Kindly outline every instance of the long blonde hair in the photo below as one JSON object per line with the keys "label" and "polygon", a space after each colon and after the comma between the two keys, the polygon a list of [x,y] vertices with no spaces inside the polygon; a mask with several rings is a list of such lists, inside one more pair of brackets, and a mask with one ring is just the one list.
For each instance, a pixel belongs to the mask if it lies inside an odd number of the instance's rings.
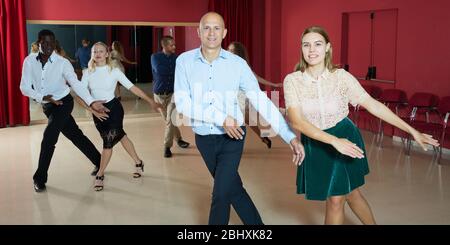
{"label": "long blonde hair", "polygon": [[[106,51],[107,54],[109,54],[108,49],[108,47],[105,43],[101,42],[98,42],[94,44],[91,49],[91,58],[88,64],[88,72],[93,73],[91,72],[95,72],[96,66],[96,65],[93,53],[95,46],[99,45],[104,47]],[[108,55],[106,58],[106,64],[109,68],[109,72],[110,71],[114,68],[113,67],[111,60],[110,55]]]}
{"label": "long blonde hair", "polygon": [[34,41],[31,45],[31,48],[30,53],[38,53],[39,51],[39,45],[37,41],[35,43]]}
{"label": "long blonde hair", "polygon": [[122,45],[119,41],[113,41],[111,46],[112,50],[112,51],[116,51],[120,55],[119,57],[115,57],[115,58],[119,58],[121,60],[124,55],[124,49]]}
{"label": "long blonde hair", "polygon": [[[332,46],[328,35],[324,28],[319,26],[313,26],[306,28],[304,32],[302,33],[301,40],[303,40],[303,38],[306,34],[311,33],[317,33],[323,36],[325,40],[326,44],[330,43],[330,47],[328,51],[326,52],[325,57],[325,68],[326,68],[331,72],[335,71],[338,67],[337,65],[333,64],[332,59]],[[301,57],[300,62],[296,68],[297,69],[303,72],[307,69],[309,65],[304,58],[303,54],[301,54]]]}

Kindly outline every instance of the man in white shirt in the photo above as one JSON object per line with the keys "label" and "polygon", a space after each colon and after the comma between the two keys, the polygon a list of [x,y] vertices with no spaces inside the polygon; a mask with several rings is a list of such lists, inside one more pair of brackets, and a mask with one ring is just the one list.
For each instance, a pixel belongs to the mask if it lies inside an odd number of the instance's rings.
{"label": "man in white shirt", "polygon": [[33,177],[34,183],[34,188],[37,193],[46,190],[47,174],[50,163],[60,132],[70,140],[76,147],[82,151],[95,166],[94,170],[91,174],[95,175],[100,164],[101,155],[90,140],[87,138],[79,128],[71,114],[73,107],[73,99],[70,93],[70,89],[66,82],[67,81],[76,93],[89,105],[95,110],[106,115],[108,109],[103,106],[102,101],[94,101],[86,87],[82,86],[76,75],[72,66],[68,60],[56,54],[54,51],[56,43],[54,33],[48,30],[43,30],[38,33],[39,55],[28,56],[24,61],[20,88],[23,94],[42,104],[44,112],[48,119],[48,124],[44,132],[42,141],[38,167]]}

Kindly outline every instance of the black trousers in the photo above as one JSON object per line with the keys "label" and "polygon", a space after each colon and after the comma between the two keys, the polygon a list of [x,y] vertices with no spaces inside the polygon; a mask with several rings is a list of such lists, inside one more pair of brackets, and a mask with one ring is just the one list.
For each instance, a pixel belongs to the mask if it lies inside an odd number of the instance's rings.
{"label": "black trousers", "polygon": [[47,182],[48,174],[47,174],[59,135],[61,133],[65,136],[96,166],[100,166],[101,155],[94,145],[83,133],[79,128],[71,114],[74,104],[72,96],[70,94],[60,100],[64,103],[58,106],[51,103],[44,104],[43,107],[44,112],[48,119],[48,124],[44,131],[41,146],[38,167],[33,177],[34,182],[45,183]]}
{"label": "black trousers", "polygon": [[243,187],[243,184],[238,172],[238,169],[244,145],[244,140],[236,140],[232,139],[226,135],[211,135],[203,136],[196,134],[195,137],[197,147],[210,172],[214,179],[214,185],[212,195],[212,200],[209,218],[209,225],[227,225],[229,221],[230,211],[231,204],[245,225],[261,225],[263,223],[257,209],[246,191]]}

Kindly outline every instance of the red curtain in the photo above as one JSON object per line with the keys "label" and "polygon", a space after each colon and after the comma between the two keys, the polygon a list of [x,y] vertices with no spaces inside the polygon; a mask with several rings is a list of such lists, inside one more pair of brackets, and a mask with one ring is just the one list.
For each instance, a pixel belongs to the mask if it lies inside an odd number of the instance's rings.
{"label": "red curtain", "polygon": [[28,98],[22,95],[19,87],[20,83],[23,59],[27,56],[27,39],[26,26],[25,5],[24,0],[0,0],[0,127],[13,126],[20,124],[23,125],[28,125],[30,121],[29,108],[29,103]]}
{"label": "red curtain", "polygon": [[226,49],[230,43],[234,41],[238,41],[244,44],[247,48],[249,50],[251,43],[251,22],[252,18],[251,5],[251,0],[209,0],[209,11],[213,11],[218,13],[223,16],[228,33],[226,37],[222,43],[222,47]]}

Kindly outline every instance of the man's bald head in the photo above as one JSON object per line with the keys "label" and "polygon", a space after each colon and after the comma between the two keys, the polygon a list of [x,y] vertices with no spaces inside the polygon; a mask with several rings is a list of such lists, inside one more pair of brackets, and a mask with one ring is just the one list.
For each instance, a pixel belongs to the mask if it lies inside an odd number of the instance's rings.
{"label": "man's bald head", "polygon": [[225,28],[224,20],[221,15],[215,12],[208,12],[201,18],[200,23],[198,30],[198,34],[202,44],[202,51],[207,50],[220,51],[221,47],[221,42],[226,37],[227,31]]}
{"label": "man's bald head", "polygon": [[200,21],[200,28],[206,24],[204,23],[213,22],[220,23],[221,27],[225,28],[225,25],[223,17],[219,14],[215,12],[209,12],[202,16],[202,17]]}

